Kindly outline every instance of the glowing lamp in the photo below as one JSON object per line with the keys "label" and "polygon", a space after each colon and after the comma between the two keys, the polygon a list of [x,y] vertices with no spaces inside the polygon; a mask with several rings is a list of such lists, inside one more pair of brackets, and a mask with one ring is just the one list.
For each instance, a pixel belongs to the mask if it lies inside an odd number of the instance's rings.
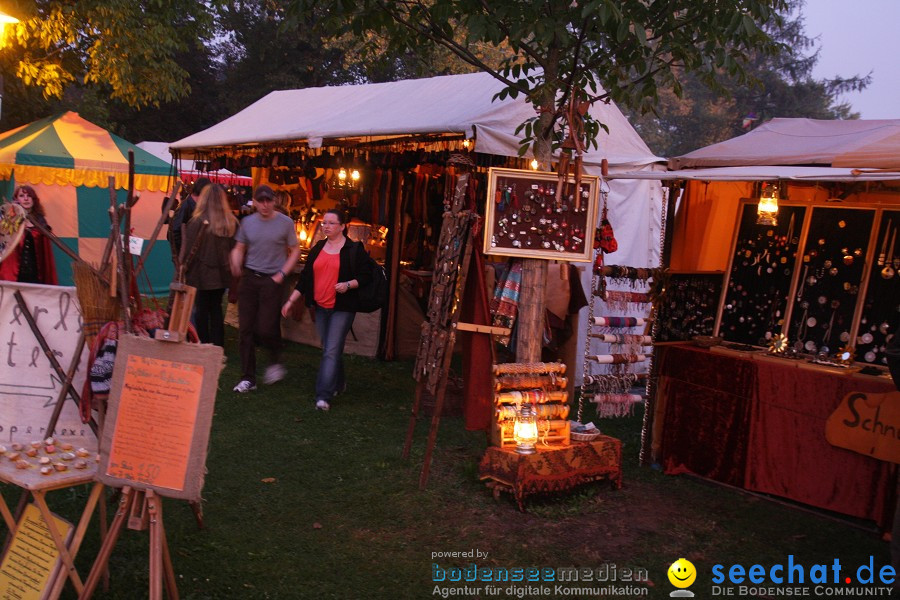
{"label": "glowing lamp", "polygon": [[536,159],[532,159],[530,163],[530,166],[532,170],[538,170],[539,164],[539,163]]}
{"label": "glowing lamp", "polygon": [[464,139],[462,143],[463,147],[467,149],[470,147],[471,143],[469,139]]}
{"label": "glowing lamp", "polygon": [[763,183],[761,187],[760,196],[758,202],[757,212],[758,216],[757,221],[757,225],[770,226],[777,226],[778,200],[778,188],[777,184]]}
{"label": "glowing lamp", "polygon": [[0,26],[7,24],[14,24],[19,22],[19,19],[0,10]]}
{"label": "glowing lamp", "polygon": [[516,445],[515,451],[520,454],[531,454],[536,453],[535,444],[538,440],[538,432],[536,419],[532,405],[525,403],[518,408],[514,425],[513,435]]}
{"label": "glowing lamp", "polygon": [[338,178],[340,183],[345,183],[347,178],[347,172],[345,168],[341,168],[338,173]]}
{"label": "glowing lamp", "polygon": [[357,169],[353,169],[350,174],[350,177],[353,182],[358,182],[360,178],[360,173]]}

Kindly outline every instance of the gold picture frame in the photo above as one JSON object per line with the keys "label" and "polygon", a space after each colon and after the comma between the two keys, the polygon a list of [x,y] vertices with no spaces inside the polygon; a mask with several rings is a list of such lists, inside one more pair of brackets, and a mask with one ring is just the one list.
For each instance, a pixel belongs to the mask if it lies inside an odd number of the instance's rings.
{"label": "gold picture frame", "polygon": [[488,255],[579,262],[591,262],[593,258],[593,242],[597,221],[599,177],[583,175],[580,183],[581,191],[576,195],[574,176],[569,176],[560,200],[555,199],[558,178],[555,173],[501,168],[490,168],[488,176],[488,191],[485,214],[484,254]]}

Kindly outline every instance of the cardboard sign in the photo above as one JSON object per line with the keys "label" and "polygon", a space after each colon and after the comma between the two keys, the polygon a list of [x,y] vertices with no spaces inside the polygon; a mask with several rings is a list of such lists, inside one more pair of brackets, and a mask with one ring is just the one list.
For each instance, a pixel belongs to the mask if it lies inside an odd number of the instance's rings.
{"label": "cardboard sign", "polygon": [[[45,523],[37,506],[29,504],[20,518],[15,535],[0,565],[0,598],[31,600],[39,600],[46,597],[49,592],[50,585],[61,564],[60,554]],[[55,525],[64,540],[68,541],[73,525],[54,514]]]}
{"label": "cardboard sign", "polygon": [[844,397],[841,403],[826,421],[825,432],[827,441],[834,446],[843,448],[881,460],[900,464],[900,392],[884,393],[880,394],[857,392],[851,392]]}
{"label": "cardboard sign", "polygon": [[222,367],[223,350],[219,346],[166,342],[124,334],[119,341],[111,385],[107,419],[100,445],[100,461],[98,477],[104,484],[119,487],[126,485],[140,489],[152,489],[162,496],[199,501],[205,473],[205,459],[218,380]]}
{"label": "cardboard sign", "polygon": [[[81,329],[81,318],[75,287],[26,284],[2,281],[0,285],[0,443],[8,445],[12,442],[27,443],[54,435],[78,447],[85,447],[92,451],[97,450],[97,440],[90,428],[82,422],[75,403],[70,398],[66,400],[55,432],[45,431],[63,384],[45,355],[16,302],[14,292],[20,291],[40,331],[64,371],[68,369],[76,349]],[[83,351],[73,384],[75,390],[81,391],[85,377],[88,352]]]}

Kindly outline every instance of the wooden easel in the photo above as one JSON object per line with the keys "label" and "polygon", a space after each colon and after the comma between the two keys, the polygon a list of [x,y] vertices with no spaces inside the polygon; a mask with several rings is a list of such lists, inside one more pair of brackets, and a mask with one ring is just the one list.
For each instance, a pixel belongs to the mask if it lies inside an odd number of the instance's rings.
{"label": "wooden easel", "polygon": [[[509,335],[510,330],[506,328],[459,322],[459,316],[462,306],[462,300],[471,260],[474,234],[474,224],[470,222],[462,241],[464,245],[462,259],[459,263],[458,277],[452,294],[455,299],[449,320],[449,327],[446,333],[446,342],[440,359],[438,380],[434,390],[436,398],[429,431],[423,465],[419,481],[419,488],[424,489],[427,484],[432,456],[435,444],[446,392],[446,385],[457,331],[463,331],[493,335]],[[429,378],[416,372],[417,380],[416,391],[402,454],[403,458],[408,459],[422,401],[422,397],[429,380]],[[436,258],[436,263],[442,259],[440,253]]]}
{"label": "wooden easel", "polygon": [[154,600],[161,600],[164,582],[167,596],[174,600],[179,599],[173,567],[164,529],[161,498],[152,490],[137,489],[126,485],[121,491],[118,509],[95,562],[79,596],[79,600],[91,598],[102,575],[106,570],[110,556],[125,524],[129,529],[142,531],[149,529],[150,541],[149,572],[149,599]]}

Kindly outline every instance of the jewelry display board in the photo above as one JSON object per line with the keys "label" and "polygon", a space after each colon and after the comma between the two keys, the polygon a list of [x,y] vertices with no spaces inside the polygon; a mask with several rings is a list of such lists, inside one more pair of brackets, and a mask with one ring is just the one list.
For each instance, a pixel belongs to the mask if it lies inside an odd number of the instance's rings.
{"label": "jewelry display board", "polygon": [[509,169],[491,168],[489,172],[488,196],[486,204],[486,223],[484,239],[484,254],[493,255],[584,262],[591,262],[598,200],[599,177],[582,175],[580,190],[576,190],[574,178],[568,177],[561,194],[557,195],[557,176],[553,173]]}
{"label": "jewelry display board", "polygon": [[742,207],[721,314],[716,332],[726,340],[739,343],[764,346],[771,337],[781,331],[788,305],[788,300],[797,260],[797,254],[807,210],[805,206],[780,205],[777,226],[757,225],[757,203],[746,200]]}
{"label": "jewelry display board", "polygon": [[787,335],[797,351],[815,354],[820,352],[833,353],[841,346],[852,345],[853,321],[865,267],[865,261],[875,215],[874,209],[814,207],[803,248],[797,290],[792,299],[793,305]]}
{"label": "jewelry display board", "polygon": [[724,271],[713,272],[666,272],[665,290],[657,302],[655,315],[658,326],[655,342],[688,341],[695,336],[713,336],[716,314],[723,293]]}
{"label": "jewelry display board", "polygon": [[856,341],[856,356],[858,361],[880,365],[886,364],[885,346],[900,329],[900,249],[897,245],[898,230],[900,230],[900,211],[884,211],[881,216],[880,224],[875,246],[875,262],[869,275],[864,304]]}

